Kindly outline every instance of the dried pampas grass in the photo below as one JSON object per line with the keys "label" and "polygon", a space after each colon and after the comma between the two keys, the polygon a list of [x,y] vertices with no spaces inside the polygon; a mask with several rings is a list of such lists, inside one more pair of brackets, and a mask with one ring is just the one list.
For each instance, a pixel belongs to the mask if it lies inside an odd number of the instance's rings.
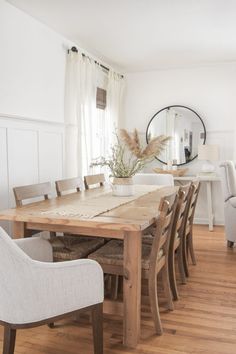
{"label": "dried pampas grass", "polygon": [[129,149],[134,155],[136,157],[141,160],[145,160],[154,158],[154,157],[159,155],[163,150],[170,138],[163,135],[158,136],[152,139],[147,145],[144,149],[142,149],[137,129],[135,129],[133,134],[129,134],[126,129],[121,129],[120,132],[120,137],[125,144],[126,144]]}
{"label": "dried pampas grass", "polygon": [[124,129],[121,129],[118,136],[116,133],[117,142],[112,146],[111,151],[111,156],[107,157],[108,158],[102,157],[97,159],[91,163],[91,166],[108,166],[110,170],[113,177],[122,178],[132,177],[133,176],[144,168],[146,164],[150,163],[155,157],[159,155],[164,148],[167,142],[170,138],[163,135],[156,137],[149,142],[145,148],[142,148],[138,132],[135,128],[134,133],[130,134]]}

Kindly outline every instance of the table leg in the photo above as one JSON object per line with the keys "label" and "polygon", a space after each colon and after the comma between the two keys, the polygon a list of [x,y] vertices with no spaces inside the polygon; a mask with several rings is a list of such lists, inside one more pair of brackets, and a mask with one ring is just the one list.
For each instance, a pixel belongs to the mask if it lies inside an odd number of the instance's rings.
{"label": "table leg", "polygon": [[207,192],[207,199],[208,213],[209,227],[209,231],[213,231],[213,219],[214,219],[212,203],[212,192],[211,187],[212,189],[211,182],[209,181],[206,182]]}
{"label": "table leg", "polygon": [[124,288],[123,292],[124,296],[124,344],[128,347],[134,348],[137,346],[140,334],[141,310],[141,236],[141,232],[128,232],[125,234],[124,241]]}
{"label": "table leg", "polygon": [[13,228],[12,231],[13,237],[14,239],[18,238],[22,238],[25,237],[25,223],[23,222],[18,221],[14,221],[12,227]]}

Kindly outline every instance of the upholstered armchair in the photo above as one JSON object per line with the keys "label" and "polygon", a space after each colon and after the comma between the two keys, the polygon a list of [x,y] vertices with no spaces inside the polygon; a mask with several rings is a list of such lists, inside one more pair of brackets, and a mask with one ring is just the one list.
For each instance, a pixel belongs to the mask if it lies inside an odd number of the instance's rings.
{"label": "upholstered armchair", "polygon": [[174,179],[172,175],[170,174],[166,174],[148,173],[140,173],[133,176],[133,180],[135,184],[139,184],[156,185],[161,185],[174,186]]}
{"label": "upholstered armchair", "polygon": [[52,249],[48,240],[38,237],[31,238],[13,241],[1,227],[0,229],[0,322],[4,327],[4,343],[3,354],[13,354],[15,344],[16,330],[22,328],[34,327],[48,323],[49,324],[69,315],[75,314],[83,310],[90,310],[92,313],[92,317],[94,341],[94,354],[103,354],[102,327],[102,305],[104,297],[103,272],[98,263],[87,259],[56,263],[52,263]]}
{"label": "upholstered armchair", "polygon": [[220,164],[221,170],[222,182],[224,201],[225,225],[225,230],[227,242],[228,247],[232,247],[236,241],[236,174],[235,165],[233,161],[226,161]]}

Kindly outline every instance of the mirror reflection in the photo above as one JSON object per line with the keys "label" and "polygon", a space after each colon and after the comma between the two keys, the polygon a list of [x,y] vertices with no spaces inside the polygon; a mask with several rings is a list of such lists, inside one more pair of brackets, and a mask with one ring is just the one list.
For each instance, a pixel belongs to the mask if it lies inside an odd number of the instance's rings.
{"label": "mirror reflection", "polygon": [[164,163],[170,162],[174,165],[180,165],[188,163],[197,157],[198,149],[198,145],[205,144],[206,134],[205,127],[202,120],[198,114],[188,107],[175,105],[167,107],[161,110],[154,115],[150,121],[147,128],[146,135],[147,143],[153,138],[159,135],[163,135],[170,136],[171,138],[167,145],[165,150],[158,156],[158,160]]}

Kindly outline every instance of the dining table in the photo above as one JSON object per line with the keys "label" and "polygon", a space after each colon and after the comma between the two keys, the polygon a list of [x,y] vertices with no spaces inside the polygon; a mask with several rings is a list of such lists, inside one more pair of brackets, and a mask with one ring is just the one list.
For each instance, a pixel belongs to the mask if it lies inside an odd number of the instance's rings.
{"label": "dining table", "polygon": [[176,192],[179,187],[169,186],[135,186],[134,196],[128,197],[119,197],[113,196],[111,188],[108,184],[107,186],[82,191],[31,203],[18,207],[0,211],[0,220],[7,220],[13,222],[12,233],[14,238],[29,237],[35,233],[46,231],[60,233],[69,233],[79,236],[84,235],[94,237],[94,236],[106,239],[118,239],[124,241],[124,260],[123,266],[125,275],[123,278],[123,302],[117,307],[116,303],[110,300],[104,301],[104,312],[117,313],[118,309],[122,312],[123,320],[123,344],[128,347],[133,348],[137,346],[140,336],[141,316],[141,253],[142,235],[155,221],[158,216],[158,209],[161,198]]}

